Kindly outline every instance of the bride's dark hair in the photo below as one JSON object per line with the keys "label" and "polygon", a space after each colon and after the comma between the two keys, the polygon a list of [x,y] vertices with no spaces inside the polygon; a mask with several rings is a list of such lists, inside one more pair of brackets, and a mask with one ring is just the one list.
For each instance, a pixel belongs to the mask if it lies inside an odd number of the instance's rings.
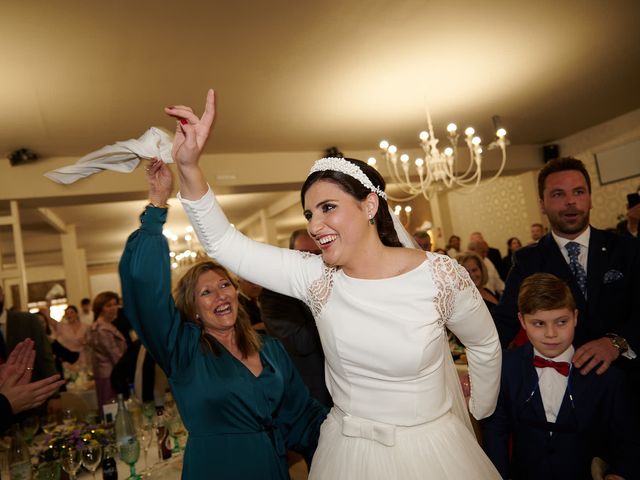
{"label": "bride's dark hair", "polygon": [[[308,176],[301,189],[301,202],[304,209],[304,198],[307,191],[313,184],[320,180],[330,181],[334,183],[346,193],[352,196],[359,201],[364,200],[372,191],[363,185],[355,178],[347,174],[333,170],[324,170],[322,171],[314,172]],[[392,247],[403,247],[398,238],[388,206],[387,201],[378,195],[379,202],[379,206],[374,218],[379,236],[384,245]],[[373,185],[384,191],[386,184],[381,175],[372,167],[360,160],[347,158],[343,159],[357,166],[369,179]]]}

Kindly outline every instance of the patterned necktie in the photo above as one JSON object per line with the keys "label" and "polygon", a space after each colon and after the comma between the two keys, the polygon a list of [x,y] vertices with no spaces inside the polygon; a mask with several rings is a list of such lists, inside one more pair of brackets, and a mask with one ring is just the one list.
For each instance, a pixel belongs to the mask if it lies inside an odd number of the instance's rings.
{"label": "patterned necktie", "polygon": [[587,292],[587,275],[585,270],[579,262],[578,259],[580,251],[580,245],[576,242],[569,242],[565,245],[569,258],[569,266],[571,271],[574,276],[583,295],[586,300]]}
{"label": "patterned necktie", "polygon": [[568,362],[557,362],[546,359],[536,355],[533,358],[533,363],[534,367],[538,368],[542,368],[549,367],[555,369],[559,373],[565,377],[569,375],[570,370],[570,366]]}

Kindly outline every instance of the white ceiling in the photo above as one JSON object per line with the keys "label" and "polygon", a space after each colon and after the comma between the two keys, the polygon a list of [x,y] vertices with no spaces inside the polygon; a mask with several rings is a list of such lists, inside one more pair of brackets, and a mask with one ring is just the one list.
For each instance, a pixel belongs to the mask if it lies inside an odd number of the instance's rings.
{"label": "white ceiling", "polygon": [[[459,0],[353,0],[232,2],[187,0],[183,2],[66,0],[40,2],[0,0],[0,155],[25,146],[40,154],[44,172],[48,157],[79,156],[116,141],[138,136],[153,124],[171,129],[173,122],[162,114],[162,106],[180,102],[201,108],[207,87],[215,87],[218,95],[218,116],[215,133],[207,148],[209,153],[321,151],[334,144],[344,152],[372,149],[382,137],[401,145],[412,145],[425,122],[425,108],[428,104],[438,129],[453,119],[460,125],[474,124],[484,137],[491,136],[491,115],[500,115],[513,144],[545,144],[640,107],[640,42],[638,38],[640,3],[636,0],[540,0],[536,2]],[[143,202],[115,203],[51,208],[63,221],[78,225],[79,243],[93,263],[115,258]],[[56,250],[53,233],[35,219],[26,228],[27,253]],[[263,197],[234,196],[227,201],[231,221],[239,222],[258,206],[273,201],[279,194]],[[11,248],[2,234],[5,253]]]}

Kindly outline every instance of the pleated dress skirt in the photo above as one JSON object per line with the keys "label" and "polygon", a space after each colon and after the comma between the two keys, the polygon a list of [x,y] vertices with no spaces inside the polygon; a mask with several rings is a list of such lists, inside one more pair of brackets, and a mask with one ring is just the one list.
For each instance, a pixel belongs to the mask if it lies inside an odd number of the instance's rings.
{"label": "pleated dress skirt", "polygon": [[[352,417],[345,419],[345,414],[334,406],[321,428],[319,444],[314,456],[309,476],[309,480],[408,480],[443,479],[460,480],[467,479],[480,480],[501,479],[500,475],[466,426],[453,413],[448,413],[437,419],[421,425],[409,427],[391,426],[363,420],[361,428],[352,428]],[[388,428],[393,431],[389,439]]]}

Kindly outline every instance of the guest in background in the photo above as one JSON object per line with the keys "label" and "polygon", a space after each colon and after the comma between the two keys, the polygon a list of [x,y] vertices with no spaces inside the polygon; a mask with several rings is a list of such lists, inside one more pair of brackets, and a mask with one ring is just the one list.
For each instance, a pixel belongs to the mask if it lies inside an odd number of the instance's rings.
{"label": "guest in background", "polygon": [[90,326],[92,325],[94,320],[93,313],[91,310],[91,300],[85,297],[81,301],[81,309],[79,313],[79,317],[81,322],[85,325]]}
{"label": "guest in background", "polygon": [[545,232],[544,226],[540,223],[533,223],[530,228],[531,240],[533,241],[530,243],[536,243],[544,236]]}
{"label": "guest in background", "polygon": [[520,240],[516,237],[512,237],[507,240],[507,254],[502,260],[500,272],[501,278],[505,280],[512,266],[513,256],[515,252],[522,247]]}
{"label": "guest in background", "polygon": [[[71,351],[65,347],[58,341],[53,327],[57,326],[57,322],[49,316],[48,308],[41,308],[35,314],[38,318],[42,327],[45,332],[47,339],[50,343],[54,361],[55,368],[61,378],[65,377],[63,364],[71,365],[76,363],[79,358],[79,353]],[[59,391],[66,391],[66,385],[62,385]]]}
{"label": "guest in background", "polygon": [[[640,203],[633,205],[627,204],[626,218],[617,224],[616,231],[621,235],[630,237],[640,239],[639,229],[640,219]],[[637,193],[640,193],[640,187],[639,187]]]}
{"label": "guest in background", "polygon": [[[484,238],[482,232],[477,231],[470,234],[470,242],[483,242],[486,250],[482,257],[491,261],[496,271],[501,267],[502,256],[498,248],[490,247]],[[489,265],[488,267],[490,274],[490,282],[491,280],[491,269]],[[502,289],[496,289],[500,291]]]}
{"label": "guest in background", "polygon": [[450,257],[455,258],[461,253],[461,238],[456,235],[451,235],[448,242],[446,246],[447,253]]}
{"label": "guest in background", "polygon": [[481,295],[490,312],[498,303],[498,297],[496,293],[486,288],[488,277],[487,269],[483,260],[476,252],[467,252],[456,257],[458,261],[467,271],[471,279]]}
{"label": "guest in background", "polygon": [[[312,396],[326,406],[332,407],[331,397],[326,387],[324,367],[324,356],[318,332],[313,315],[308,307],[302,301],[264,288],[260,296],[260,303],[264,322],[269,334],[279,339],[283,344],[299,372],[302,379],[309,389]],[[316,244],[304,228],[293,232],[290,237],[289,248],[296,250],[316,254],[321,253]]]}
{"label": "guest in background", "polygon": [[86,345],[86,335],[89,327],[84,324],[80,321],[77,307],[70,305],[66,309],[62,319],[59,323],[49,317],[49,324],[55,335],[57,341],[66,349],[77,354],[77,361],[71,362],[73,364],[72,369],[79,370],[88,366],[89,362],[88,354],[85,349]]}
{"label": "guest in background", "polygon": [[429,234],[426,230],[418,230],[414,232],[413,236],[415,240],[422,250],[427,251],[431,251],[432,245],[431,238]]}
{"label": "guest in background", "polygon": [[118,296],[118,307],[116,319],[114,320],[113,324],[123,336],[127,344],[127,347],[131,345],[133,340],[131,335],[135,334],[129,321],[125,314],[124,309],[122,303],[122,299]]}
{"label": "guest in background", "polygon": [[494,264],[487,256],[489,248],[487,242],[483,240],[474,240],[469,243],[468,247],[468,251],[477,253],[483,261],[488,275],[488,279],[486,284],[488,289],[500,295],[503,291],[505,286],[503,280],[502,280],[498,271]]}
{"label": "guest in background", "polygon": [[113,324],[118,314],[118,296],[115,292],[108,291],[99,293],[94,299],[92,308],[95,319],[87,334],[87,344],[92,348],[92,360],[99,408],[116,399],[116,393],[111,384],[111,374],[114,367],[126,350],[127,344],[123,335]]}

